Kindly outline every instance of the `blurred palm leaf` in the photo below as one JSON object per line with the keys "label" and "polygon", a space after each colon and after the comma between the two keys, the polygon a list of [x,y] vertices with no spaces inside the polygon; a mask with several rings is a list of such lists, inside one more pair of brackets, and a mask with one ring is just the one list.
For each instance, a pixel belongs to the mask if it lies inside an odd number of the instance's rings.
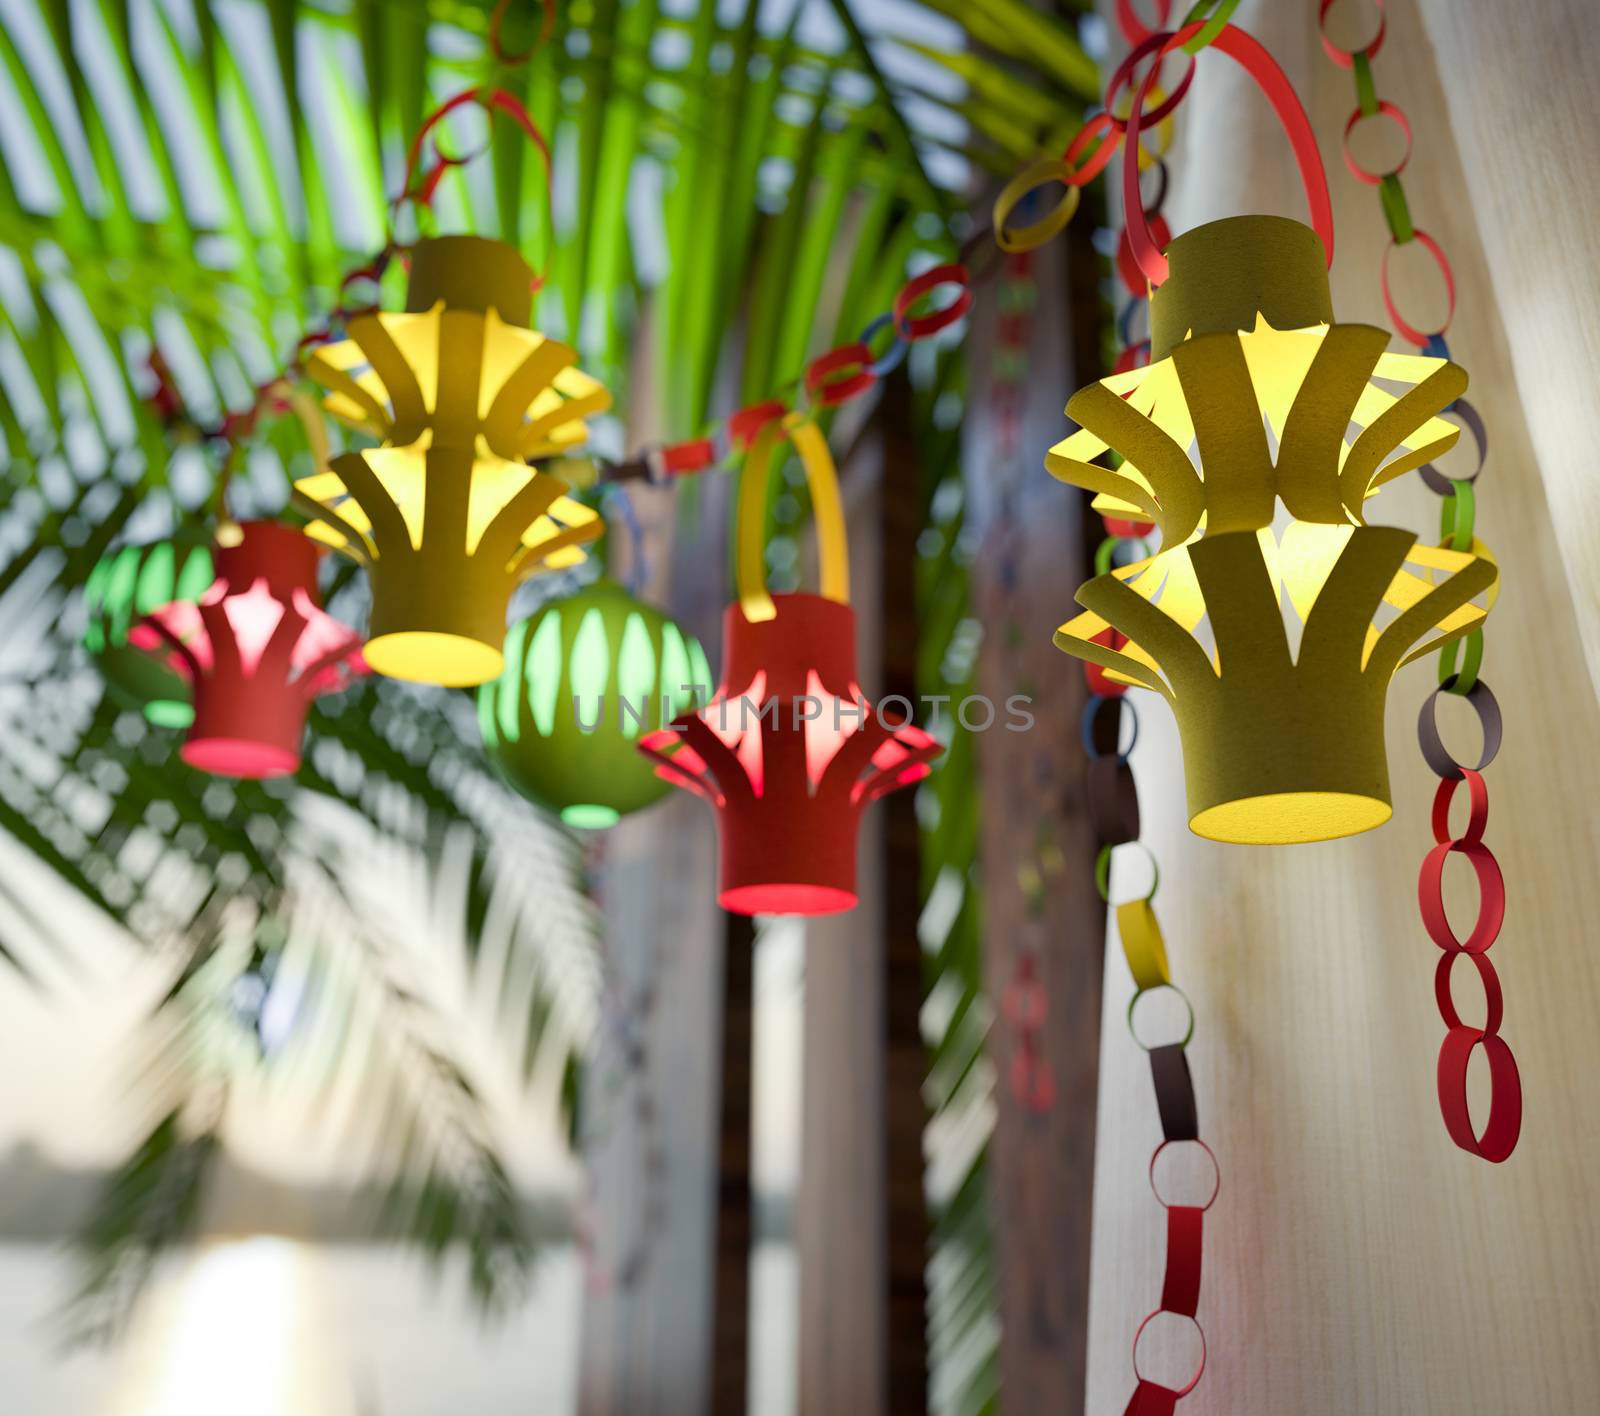
{"label": "blurred palm leaf", "polygon": [[[312,1009],[306,1036],[271,1061],[289,1075],[313,1052],[370,1088],[357,1111],[384,1119],[367,1141],[409,1198],[396,1223],[427,1249],[465,1237],[481,1298],[493,1298],[504,1253],[522,1253],[506,1229],[505,1167],[465,1068],[434,1038],[423,991],[392,976],[410,925],[367,889],[377,879],[421,880],[456,942],[440,948],[496,1006],[492,1036],[536,1092],[554,1097],[589,1024],[595,986],[583,944],[592,925],[567,839],[501,790],[483,758],[464,701],[381,682],[317,707],[305,769],[294,784],[222,784],[176,766],[171,740],[109,703],[77,646],[81,586],[107,546],[162,535],[211,496],[216,457],[192,431],[246,405],[307,327],[337,305],[339,277],[381,245],[408,137],[430,105],[461,87],[497,77],[525,100],[556,153],[550,194],[531,148],[497,126],[488,160],[447,175],[437,205],[439,227],[505,235],[550,276],[540,323],[570,340],[633,412],[634,434],[690,435],[733,400],[771,397],[817,352],[882,312],[909,266],[952,250],[975,170],[1008,170],[1060,135],[1096,85],[1072,22],[1019,0],[939,0],[898,7],[889,35],[864,0],[670,7],[655,0],[589,0],[564,6],[559,40],[521,71],[497,71],[486,47],[488,0],[12,0],[0,9],[0,420],[6,500],[0,512],[0,826],[140,940],[181,951],[168,1011],[187,1020],[223,1006],[215,971],[304,956],[319,988],[363,985],[413,1028],[386,1059],[349,1008]],[[971,754],[959,739],[932,785],[928,891],[960,894],[949,928],[930,947],[930,989],[955,992],[930,1062],[935,1111],[971,1104],[986,1017],[978,985]],[[171,1241],[194,1206],[145,1204],[162,1172],[184,1197],[210,1151],[182,1095],[159,1115],[90,1236],[107,1256]],[[980,1144],[941,1203],[934,1311],[935,1352],[968,1352],[988,1306]],[[955,522],[933,516],[943,540],[927,566],[925,682],[959,690],[965,591]],[[266,426],[235,482],[236,511],[276,514],[309,455],[293,419]],[[450,1173],[418,1136],[449,1116],[475,1140],[467,1170]],[[217,922],[241,902],[270,928],[237,958],[222,947]],[[150,355],[158,349],[183,397],[184,418],[165,424],[151,407]],[[944,434],[928,450],[932,512],[948,509],[956,443]],[[982,1344],[954,1409],[977,1409],[992,1378],[993,1343]],[[452,152],[485,140],[482,115],[465,111],[442,136]],[[512,52],[532,42],[538,6],[512,7],[505,38]],[[959,387],[959,357],[946,355],[927,403]],[[115,1264],[90,1285],[101,1299],[127,1282]],[[804,498],[778,497],[779,527],[798,522]],[[338,591],[335,610],[360,612],[359,587]],[[627,433],[601,429],[603,450],[621,453]]]}

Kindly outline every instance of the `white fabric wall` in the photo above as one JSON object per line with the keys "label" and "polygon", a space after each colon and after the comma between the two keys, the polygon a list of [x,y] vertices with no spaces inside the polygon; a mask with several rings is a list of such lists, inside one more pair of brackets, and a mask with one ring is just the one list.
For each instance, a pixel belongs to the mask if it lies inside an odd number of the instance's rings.
{"label": "white fabric wall", "polygon": [[[1375,64],[1379,93],[1406,108],[1417,135],[1405,182],[1415,220],[1443,244],[1455,264],[1460,304],[1448,341],[1490,430],[1491,459],[1480,485],[1479,530],[1502,563],[1505,591],[1489,623],[1485,670],[1506,712],[1507,743],[1488,775],[1492,806],[1488,835],[1509,883],[1508,920],[1493,953],[1527,1102],[1521,1147],[1505,1166],[1490,1166],[1455,1149],[1441,1127],[1433,1084],[1441,1024],[1431,990],[1437,952],[1417,920],[1416,872],[1428,845],[1433,779],[1415,748],[1416,709],[1434,681],[1432,662],[1405,669],[1389,694],[1389,750],[1396,816],[1384,829],[1342,843],[1269,849],[1217,846],[1188,833],[1176,730],[1165,704],[1145,693],[1136,762],[1147,840],[1163,865],[1158,905],[1176,981],[1191,994],[1199,1021],[1190,1055],[1204,1135],[1220,1155],[1224,1186],[1207,1228],[1200,1319],[1211,1345],[1206,1378],[1179,1409],[1187,1416],[1516,1416],[1595,1409],[1600,1372],[1595,1303],[1600,1288],[1599,1147],[1592,1079],[1600,1062],[1600,968],[1592,922],[1600,913],[1600,716],[1590,670],[1600,662],[1599,563],[1592,548],[1600,501],[1595,468],[1597,343],[1592,125],[1582,110],[1600,100],[1600,48],[1589,34],[1599,15],[1578,0],[1507,6],[1495,0],[1391,0],[1388,42]],[[1113,932],[1108,944],[1087,1410],[1121,1412],[1134,1385],[1129,1356],[1135,1326],[1160,1301],[1165,1220],[1143,1179],[1159,1130],[1145,1056],[1130,1040],[1123,1016],[1132,985]],[[1228,59],[1203,56],[1173,159],[1172,229],[1239,212],[1306,213],[1288,149],[1267,107]],[[1346,173],[1336,142],[1355,100],[1350,75],[1328,63],[1317,42],[1315,0],[1245,0],[1235,19],[1265,41],[1299,87],[1320,134],[1338,221],[1333,295],[1339,318],[1386,325],[1376,270],[1387,236],[1375,193]],[[1437,502],[1411,479],[1376,502],[1372,519],[1437,535]],[[1480,1015],[1468,969],[1457,969],[1463,1015]],[[1465,710],[1445,723],[1465,752],[1475,733]]]}

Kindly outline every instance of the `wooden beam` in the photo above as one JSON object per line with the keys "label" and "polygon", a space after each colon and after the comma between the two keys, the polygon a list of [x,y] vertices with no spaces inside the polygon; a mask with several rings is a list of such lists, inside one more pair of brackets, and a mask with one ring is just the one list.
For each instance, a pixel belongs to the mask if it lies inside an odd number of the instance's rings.
{"label": "wooden beam", "polygon": [[[883,813],[884,1118],[887,1309],[887,1410],[893,1416],[923,1416],[928,1406],[926,1279],[929,1233],[924,1184],[924,1133],[928,1117],[923,1097],[928,1062],[919,1024],[924,994],[923,959],[917,929],[921,905],[920,834],[913,790],[901,790],[886,797],[878,807]],[[884,694],[917,702],[916,655],[917,640],[916,566],[924,493],[916,439],[912,388],[903,367],[888,379],[876,414],[883,451],[880,491],[882,538],[881,598],[883,625],[880,650]]]}
{"label": "wooden beam", "polygon": [[750,1283],[752,1228],[751,1143],[754,921],[747,916],[724,914],[718,1200],[716,1222],[716,1251],[713,1286],[712,1416],[743,1416],[748,1403]]}

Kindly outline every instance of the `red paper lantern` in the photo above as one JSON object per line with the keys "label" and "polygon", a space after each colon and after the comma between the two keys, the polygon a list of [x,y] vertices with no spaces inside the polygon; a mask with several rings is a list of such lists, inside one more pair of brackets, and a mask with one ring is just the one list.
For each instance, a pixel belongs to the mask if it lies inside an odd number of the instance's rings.
{"label": "red paper lantern", "polygon": [[[724,615],[723,680],[708,705],[641,739],[640,746],[667,780],[707,798],[718,813],[721,859],[719,905],[733,913],[822,915],[847,910],[856,904],[856,845],[859,818],[868,802],[928,775],[930,762],[942,749],[932,737],[909,723],[890,725],[864,698],[855,677],[855,615],[849,604],[845,533],[834,467],[821,431],[793,415],[761,433],[747,461],[740,490],[738,577],[742,597]],[[763,536],[767,478],[775,445],[790,436],[804,463],[818,523],[823,594],[768,594],[765,588]]]}
{"label": "red paper lantern", "polygon": [[318,547],[300,532],[276,522],[259,521],[241,524],[237,543],[213,548],[216,581],[197,603],[172,603],[146,615],[129,640],[150,652],[169,651],[171,663],[192,683],[195,715],[180,752],[184,760],[201,770],[225,776],[260,778],[289,774],[298,768],[307,713],[312,697],[344,687],[354,677],[367,672],[358,635],[321,609],[317,587]]}

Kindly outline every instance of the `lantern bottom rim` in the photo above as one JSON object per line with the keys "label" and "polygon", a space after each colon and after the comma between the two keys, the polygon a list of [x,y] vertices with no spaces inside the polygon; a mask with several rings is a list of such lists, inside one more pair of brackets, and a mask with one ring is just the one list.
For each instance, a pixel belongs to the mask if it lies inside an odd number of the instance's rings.
{"label": "lantern bottom rim", "polygon": [[746,915],[785,914],[814,916],[845,912],[854,908],[857,903],[856,892],[823,885],[794,883],[768,883],[732,887],[722,891],[718,899],[719,907],[731,913]]}
{"label": "lantern bottom rim", "polygon": [[399,631],[374,637],[364,647],[362,652],[368,666],[381,675],[407,681],[454,687],[476,686],[495,678],[501,673],[505,662],[501,650],[470,637],[433,631]]}
{"label": "lantern bottom rim", "polygon": [[188,729],[195,719],[193,704],[183,699],[157,698],[143,704],[142,712],[147,721],[157,727],[171,729]]}
{"label": "lantern bottom rim", "polygon": [[1326,791],[1300,791],[1258,795],[1220,803],[1195,814],[1188,823],[1195,834],[1222,843],[1263,845],[1311,843],[1359,834],[1384,824],[1392,815],[1392,805],[1382,798],[1358,793]]}
{"label": "lantern bottom rim", "polygon": [[247,779],[259,779],[293,774],[298,768],[300,759],[297,753],[279,746],[246,739],[219,736],[192,739],[184,743],[180,751],[181,758],[191,766],[211,774]]}
{"label": "lantern bottom rim", "polygon": [[619,822],[621,814],[616,808],[598,803],[574,803],[561,810],[560,817],[564,824],[575,828],[596,830],[609,828]]}

